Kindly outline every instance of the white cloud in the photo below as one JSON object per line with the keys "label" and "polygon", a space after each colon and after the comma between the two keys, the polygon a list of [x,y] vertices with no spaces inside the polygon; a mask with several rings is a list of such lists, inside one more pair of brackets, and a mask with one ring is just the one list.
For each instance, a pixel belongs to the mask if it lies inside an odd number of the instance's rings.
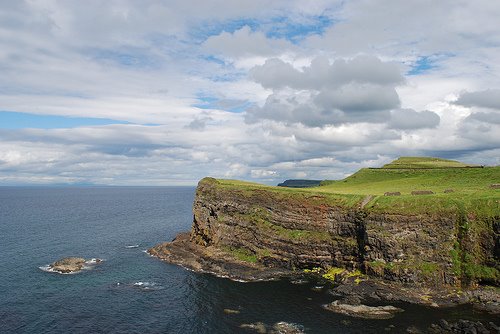
{"label": "white cloud", "polygon": [[[157,1],[44,1],[4,1],[0,15],[0,110],[46,115],[107,118],[132,124],[52,129],[5,129],[13,125],[0,113],[0,184],[37,183],[163,184],[194,184],[205,175],[246,179],[274,183],[293,177],[322,179],[343,177],[361,167],[381,165],[400,155],[429,154],[488,164],[499,163],[498,80],[500,73],[500,32],[498,25],[500,6],[496,1],[426,1],[417,3],[388,0],[375,3],[371,1],[266,1],[260,0],[229,2],[220,0],[171,2]],[[242,112],[241,105],[253,106]]]}
{"label": "white cloud", "polygon": [[407,130],[409,129],[434,128],[438,126],[440,122],[440,118],[435,112],[427,111],[417,112],[411,109],[399,109],[391,111],[391,116],[388,125],[390,128]]}
{"label": "white cloud", "polygon": [[465,92],[461,93],[455,103],[467,107],[480,107],[500,110],[500,89],[488,89],[488,90],[473,92]]}
{"label": "white cloud", "polygon": [[261,119],[268,119],[288,123],[301,123],[308,126],[316,127],[335,124],[367,122],[380,123],[386,122],[390,117],[390,110],[400,107],[400,101],[395,86],[404,83],[404,78],[399,72],[399,68],[394,64],[382,62],[378,58],[370,56],[358,56],[349,60],[338,59],[330,64],[329,60],[323,57],[313,59],[310,65],[299,70],[295,69],[292,65],[277,59],[268,60],[264,65],[258,66],[251,70],[251,76],[265,88],[272,88],[273,90],[262,107],[256,106],[248,110],[247,122],[255,122]]}
{"label": "white cloud", "polygon": [[252,32],[250,26],[245,26],[231,33],[225,31],[218,35],[209,37],[204,43],[204,47],[209,51],[229,57],[236,58],[241,57],[258,55],[259,56],[269,56],[276,55],[295,48],[291,43],[283,39],[268,39],[263,32]]}

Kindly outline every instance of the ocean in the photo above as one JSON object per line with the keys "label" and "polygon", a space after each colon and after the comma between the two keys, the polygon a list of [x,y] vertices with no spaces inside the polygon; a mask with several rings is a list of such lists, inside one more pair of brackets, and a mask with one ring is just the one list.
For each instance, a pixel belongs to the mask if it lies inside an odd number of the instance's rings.
{"label": "ocean", "polygon": [[[474,312],[470,306],[445,309],[437,309],[405,304],[392,304],[406,310],[387,320],[363,320],[335,314],[322,308],[323,304],[333,301],[335,297],[328,293],[328,286],[317,287],[317,282],[294,284],[285,279],[271,282],[244,283],[193,272],[160,261],[146,254],[145,250],[158,243],[173,239],[177,233],[190,230],[195,187],[0,187],[0,333],[258,333],[240,326],[260,322],[269,326],[282,321],[295,325],[306,333],[404,333],[410,325],[423,329],[442,318],[452,321],[460,318],[485,321],[495,320],[492,316]],[[104,259],[101,264],[76,274],[64,275],[43,271],[45,265],[66,256]]]}

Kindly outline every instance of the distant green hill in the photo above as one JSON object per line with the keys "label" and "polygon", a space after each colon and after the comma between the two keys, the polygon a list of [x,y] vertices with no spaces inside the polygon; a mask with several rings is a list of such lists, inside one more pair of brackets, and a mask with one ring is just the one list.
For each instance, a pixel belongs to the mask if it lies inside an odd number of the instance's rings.
{"label": "distant green hill", "polygon": [[[438,193],[442,193],[446,190],[451,189],[455,192],[471,194],[478,192],[491,191],[490,185],[494,183],[500,183],[500,167],[470,168],[474,165],[466,165],[459,162],[432,158],[428,160],[421,158],[413,162],[408,161],[415,158],[401,158],[378,169],[364,168],[343,180],[335,181],[323,181],[320,188],[315,188],[319,191],[335,193],[382,195],[387,192],[399,192],[403,195],[419,190],[428,190]],[[407,166],[405,167],[394,167],[396,166]]]}
{"label": "distant green hill", "polygon": [[415,169],[438,168],[454,168],[481,167],[483,166],[471,164],[466,164],[461,162],[439,158],[427,157],[401,157],[392,162],[383,166],[382,168],[389,169]]}
{"label": "distant green hill", "polygon": [[282,187],[301,188],[315,187],[320,185],[322,181],[320,180],[316,180],[296,179],[288,179],[283,182],[278,184],[278,186]]}

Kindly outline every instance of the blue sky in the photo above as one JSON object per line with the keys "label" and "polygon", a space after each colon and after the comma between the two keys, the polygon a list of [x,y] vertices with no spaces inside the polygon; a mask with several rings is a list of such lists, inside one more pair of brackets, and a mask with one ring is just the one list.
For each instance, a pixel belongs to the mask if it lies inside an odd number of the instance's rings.
{"label": "blue sky", "polygon": [[497,21],[500,11],[499,3],[483,0],[472,3],[381,0],[375,4],[369,1],[241,1],[230,3],[219,0],[182,2],[153,0],[143,3],[125,0],[116,2],[93,0],[84,2],[51,0],[42,2],[16,1],[3,3],[0,24],[0,160],[0,185],[52,184],[157,185],[194,185],[202,176],[229,177],[273,184],[289,178],[338,179],[366,166],[379,166],[401,155],[432,155],[491,165],[500,164],[500,86],[500,32]]}
{"label": "blue sky", "polygon": [[86,126],[93,126],[115,124],[126,124],[126,122],[102,118],[64,117],[66,116],[39,115],[17,112],[0,111],[1,128],[6,129],[40,128],[43,129],[72,128]]}

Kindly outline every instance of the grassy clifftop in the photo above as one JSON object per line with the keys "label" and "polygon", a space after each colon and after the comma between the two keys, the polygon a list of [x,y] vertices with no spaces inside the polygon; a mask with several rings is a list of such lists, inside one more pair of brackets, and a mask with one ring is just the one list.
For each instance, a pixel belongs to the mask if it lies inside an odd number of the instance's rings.
{"label": "grassy clifftop", "polygon": [[[320,187],[298,189],[268,186],[260,184],[234,180],[218,180],[220,186],[248,192],[259,190],[278,192],[284,196],[323,196],[325,200],[336,201],[345,206],[358,206],[369,195],[373,196],[368,203],[364,203],[366,208],[375,211],[391,213],[444,213],[460,211],[473,213],[481,216],[500,217],[500,189],[492,188],[491,184],[500,184],[500,166],[494,167],[475,168],[481,166],[464,164],[457,161],[436,158],[412,157],[402,157],[378,169],[365,168],[342,180],[334,181],[323,181]],[[423,191],[433,191],[429,195],[412,195],[412,191]],[[400,193],[400,196],[383,196],[387,192]]]}
{"label": "grassy clifftop", "polygon": [[481,167],[480,165],[470,164],[466,164],[461,162],[439,158],[427,157],[401,157],[392,162],[383,166],[384,169],[390,168],[409,169],[441,168],[458,168],[477,167]]}

